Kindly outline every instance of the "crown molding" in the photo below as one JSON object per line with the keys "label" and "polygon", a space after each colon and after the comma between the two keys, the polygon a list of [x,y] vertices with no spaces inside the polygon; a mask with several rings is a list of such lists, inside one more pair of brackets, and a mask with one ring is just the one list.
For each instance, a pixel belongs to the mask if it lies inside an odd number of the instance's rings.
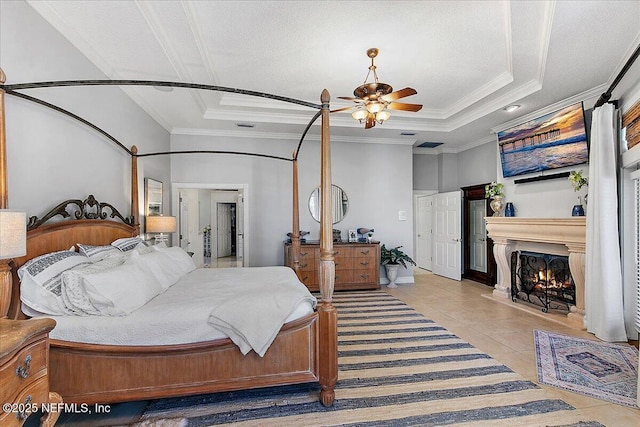
{"label": "crown molding", "polygon": [[[244,130],[227,130],[207,129],[185,128],[173,128],[170,134],[175,135],[206,136],[232,138],[271,139],[282,140],[292,140],[299,141],[301,135],[293,133],[282,133],[264,132]],[[353,137],[355,136],[337,136],[331,135],[331,142],[342,143],[375,144],[398,145],[411,145],[415,142],[399,138]],[[320,136],[315,134],[307,134],[305,140],[320,141]]]}
{"label": "crown molding", "polygon": [[609,85],[604,84],[575,95],[535,111],[490,129],[492,133],[497,133],[509,128],[537,118],[551,112],[559,110],[569,105],[579,102],[584,102],[595,97],[598,97]]}

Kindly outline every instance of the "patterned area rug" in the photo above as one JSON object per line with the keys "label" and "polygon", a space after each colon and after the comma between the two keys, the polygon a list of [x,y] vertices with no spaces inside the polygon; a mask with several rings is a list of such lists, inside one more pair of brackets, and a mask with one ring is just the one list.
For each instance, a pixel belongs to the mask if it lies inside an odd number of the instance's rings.
{"label": "patterned area rug", "polygon": [[318,384],[297,385],[160,400],[150,403],[141,419],[149,421],[171,418],[186,418],[186,426],[237,425],[284,426],[347,425],[352,426],[438,426],[443,425],[470,426],[565,426],[602,427],[601,423],[582,420],[578,411],[564,401],[555,398],[532,382],[525,379],[385,292],[342,292],[336,294],[334,302],[339,312],[339,379],[336,389],[336,400],[332,408],[324,408],[318,401]]}
{"label": "patterned area rug", "polygon": [[638,352],[635,347],[577,338],[543,331],[534,330],[538,376],[539,382],[607,401],[637,408]]}

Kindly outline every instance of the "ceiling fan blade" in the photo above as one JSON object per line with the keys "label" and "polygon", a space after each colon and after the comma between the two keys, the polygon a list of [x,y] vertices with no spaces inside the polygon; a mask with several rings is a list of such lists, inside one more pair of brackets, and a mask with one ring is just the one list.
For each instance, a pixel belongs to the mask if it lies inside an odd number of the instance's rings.
{"label": "ceiling fan blade", "polygon": [[345,97],[339,96],[338,99],[341,99],[351,101],[358,102],[362,102],[363,100],[359,98],[347,97]]}
{"label": "ceiling fan blade", "polygon": [[407,111],[416,112],[421,110],[422,106],[421,104],[413,104],[405,103],[393,102],[391,103],[386,107],[392,110],[396,110]]}
{"label": "ceiling fan blade", "polygon": [[346,107],[333,110],[330,110],[330,113],[334,113],[349,110],[354,108],[357,106],[348,106],[350,107]]}
{"label": "ceiling fan blade", "polygon": [[417,94],[417,92],[415,89],[407,87],[391,93],[384,95],[380,97],[383,101],[387,102],[391,102],[397,99]]}
{"label": "ceiling fan blade", "polygon": [[366,120],[365,129],[368,129],[374,127],[376,122],[375,121],[375,115],[371,113],[369,113]]}

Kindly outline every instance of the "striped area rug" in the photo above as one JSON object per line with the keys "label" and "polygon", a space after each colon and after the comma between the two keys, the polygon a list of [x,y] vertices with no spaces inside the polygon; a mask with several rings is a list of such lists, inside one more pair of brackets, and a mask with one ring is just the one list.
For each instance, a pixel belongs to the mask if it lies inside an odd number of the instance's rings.
{"label": "striped area rug", "polygon": [[339,316],[339,378],[334,406],[326,409],[318,402],[318,386],[314,384],[288,386],[160,400],[151,403],[141,418],[146,421],[186,418],[185,425],[192,427],[218,425],[300,426],[341,425],[356,426],[432,426],[445,425],[468,426],[573,426],[594,427],[602,424],[582,420],[576,410],[564,401],[552,398],[547,392],[457,337],[390,295],[380,291],[337,293],[334,300]]}

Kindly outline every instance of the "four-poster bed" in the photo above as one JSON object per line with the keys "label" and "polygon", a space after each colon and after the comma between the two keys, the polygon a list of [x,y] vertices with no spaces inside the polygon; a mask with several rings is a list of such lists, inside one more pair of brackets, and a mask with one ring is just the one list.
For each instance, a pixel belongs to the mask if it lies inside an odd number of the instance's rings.
{"label": "four-poster bed", "polygon": [[[337,380],[337,313],[332,304],[334,281],[334,265],[332,245],[331,195],[331,179],[329,133],[329,94],[325,89],[321,95],[321,105],[255,92],[198,84],[142,81],[69,81],[6,85],[0,80],[0,208],[7,208],[8,193],[4,109],[4,94],[12,95],[49,107],[83,122],[114,142],[131,156],[131,215],[122,221],[107,219],[107,209],[113,214],[114,207],[94,204],[93,196],[84,201],[66,201],[40,219],[31,218],[27,235],[27,255],[13,260],[10,265],[12,276],[0,275],[1,317],[23,320],[26,316],[21,312],[20,285],[16,272],[27,261],[43,254],[66,249],[80,243],[91,245],[107,245],[117,239],[139,235],[137,158],[146,156],[175,154],[172,152],[140,154],[135,146],[129,149],[96,126],[65,110],[17,91],[42,87],[102,85],[133,85],[166,86],[235,92],[302,104],[319,110],[305,130],[292,159],[249,153],[193,151],[179,153],[214,153],[254,155],[291,161],[293,174],[293,207],[292,236],[294,271],[298,269],[300,252],[297,159],[303,139],[315,120],[321,116],[321,247],[319,279],[321,298],[315,312],[285,324],[263,357],[251,352],[244,356],[229,338],[187,344],[138,346],[90,344],[52,339],[50,343],[50,388],[60,394],[65,402],[90,403],[107,403],[230,390],[318,381],[320,386],[320,402],[329,407],[334,401],[334,386]],[[76,219],[46,223],[46,218],[58,215],[67,216],[67,202],[80,206]]]}

